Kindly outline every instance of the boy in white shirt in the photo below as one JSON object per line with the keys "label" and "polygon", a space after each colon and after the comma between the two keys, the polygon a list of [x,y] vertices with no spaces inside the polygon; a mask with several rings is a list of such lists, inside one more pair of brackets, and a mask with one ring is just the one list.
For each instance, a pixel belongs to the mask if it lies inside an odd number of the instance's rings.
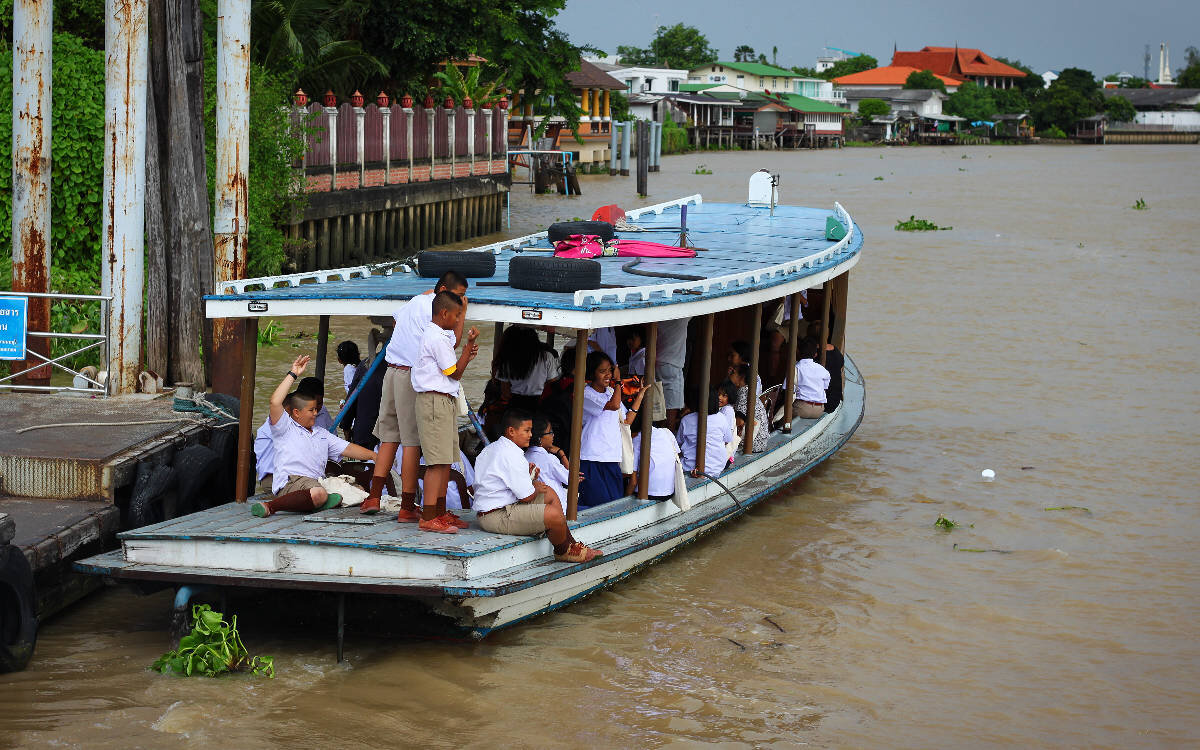
{"label": "boy in white shirt", "polygon": [[491,534],[538,535],[545,531],[552,546],[556,560],[573,563],[589,562],[603,553],[575,540],[571,534],[560,503],[553,490],[538,478],[538,469],[527,461],[524,453],[532,438],[532,417],[525,412],[509,409],[502,418],[503,436],[483,449],[476,461],[476,487],[474,505],[480,527]]}
{"label": "boy in white shirt", "polygon": [[280,511],[308,512],[335,507],[342,499],[337,493],[328,493],[318,481],[325,476],[326,463],[344,456],[364,460],[376,460],[376,452],[347,442],[326,430],[315,428],[318,402],[314,396],[297,391],[289,394],[288,389],[292,382],[299,379],[311,358],[303,354],[294,361],[292,367],[271,396],[269,424],[274,452],[272,490],[275,496],[270,502],[252,504],[251,511],[254,516],[266,517]]}
{"label": "boy in white shirt", "polygon": [[[411,371],[420,350],[420,339],[426,325],[431,322],[434,295],[441,290],[449,290],[466,300],[467,280],[455,271],[448,271],[438,281],[433,290],[414,297],[393,313],[395,324],[385,354],[386,368],[379,411],[373,433],[381,442],[379,449],[381,459],[376,465],[367,496],[361,506],[361,513],[372,514],[378,512],[388,473],[401,446],[401,508],[398,515],[398,521],[417,522],[420,518],[416,505],[421,452],[415,409],[415,392],[411,384]],[[461,328],[455,334],[461,336]]]}
{"label": "boy in white shirt", "polygon": [[443,289],[434,296],[431,321],[422,332],[420,352],[411,371],[411,385],[416,394],[415,407],[421,451],[426,461],[425,483],[425,497],[418,526],[420,530],[441,533],[453,533],[469,525],[446,510],[446,489],[449,478],[450,465],[458,459],[459,453],[457,422],[457,398],[465,368],[478,353],[478,329],[470,328],[461,355],[455,359],[456,331],[461,330],[466,306],[461,296]]}
{"label": "boy in white shirt", "polygon": [[798,342],[798,360],[795,370],[795,387],[793,407],[793,416],[805,419],[820,419],[825,414],[826,390],[830,383],[830,373],[814,359],[820,347],[816,339],[806,338]]}
{"label": "boy in white shirt", "polygon": [[[710,398],[709,414],[706,421],[705,452],[705,461],[701,472],[716,477],[725,469],[728,459],[726,444],[733,441],[733,433],[726,419],[719,411],[715,392]],[[678,442],[682,458],[683,469],[696,477],[701,473],[696,465],[697,456],[699,415],[694,409],[698,401],[698,394],[689,393],[685,417],[681,419],[678,431]]]}
{"label": "boy in white shirt", "polygon": [[[262,482],[274,473],[275,453],[272,436],[272,424],[269,416],[256,433],[254,444],[256,475],[257,481]],[[328,430],[332,425],[332,418],[323,405],[323,385],[320,379],[313,377],[308,377],[300,380],[296,385],[296,392],[309,396],[316,400],[317,414],[312,428]]]}
{"label": "boy in white shirt", "polygon": [[[648,489],[648,499],[654,501],[669,501],[674,494],[675,484],[676,461],[680,451],[675,435],[666,426],[666,420],[654,421],[651,437]],[[628,494],[633,495],[637,494],[642,445],[640,433],[633,433],[633,449],[636,469],[631,476],[627,490]]]}

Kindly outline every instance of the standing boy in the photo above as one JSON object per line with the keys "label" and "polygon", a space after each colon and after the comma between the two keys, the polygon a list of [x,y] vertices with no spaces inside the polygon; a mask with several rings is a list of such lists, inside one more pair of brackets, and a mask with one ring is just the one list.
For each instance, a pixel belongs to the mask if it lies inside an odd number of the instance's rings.
{"label": "standing boy", "polygon": [[269,502],[252,504],[251,511],[254,516],[265,517],[280,511],[308,512],[335,507],[342,499],[337,493],[328,493],[320,484],[320,478],[324,477],[326,462],[343,456],[368,461],[376,459],[376,452],[349,443],[324,429],[313,429],[319,409],[317,397],[299,391],[287,393],[292,383],[299,380],[310,360],[306,354],[294,360],[292,367],[271,395],[269,423],[275,455],[274,459],[272,489],[275,498]]}
{"label": "standing boy", "polygon": [[819,419],[825,414],[826,392],[831,380],[829,371],[814,360],[820,348],[817,339],[805,338],[798,343],[799,360],[795,367],[795,382],[793,412],[794,417],[806,419]]}
{"label": "standing boy", "polygon": [[[385,353],[387,368],[384,378],[378,418],[373,431],[381,443],[369,492],[361,507],[361,513],[378,513],[388,471],[395,461],[397,450],[403,445],[401,460],[401,507],[398,520],[402,522],[417,522],[420,518],[416,505],[421,453],[415,408],[415,393],[411,384],[411,370],[420,351],[420,341],[425,328],[432,320],[432,303],[437,292],[448,289],[466,301],[467,280],[457,272],[449,271],[440,278],[432,291],[414,297],[393,314],[395,325]],[[460,327],[456,332],[456,337],[462,337]]]}
{"label": "standing boy", "polygon": [[420,352],[411,371],[411,385],[415,393],[415,408],[421,450],[426,463],[424,500],[419,523],[419,530],[441,533],[452,533],[469,525],[446,510],[446,491],[451,464],[458,460],[460,451],[457,430],[457,401],[461,379],[468,364],[478,353],[477,338],[479,333],[474,327],[469,331],[461,355],[455,360],[454,350],[465,316],[465,301],[454,292],[442,290],[433,297],[432,320],[423,330]]}

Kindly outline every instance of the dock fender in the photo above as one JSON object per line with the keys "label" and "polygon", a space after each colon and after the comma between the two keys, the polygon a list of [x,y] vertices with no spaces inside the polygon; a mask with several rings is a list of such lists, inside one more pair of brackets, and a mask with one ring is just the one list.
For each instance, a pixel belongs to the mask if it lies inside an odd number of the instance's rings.
{"label": "dock fender", "polygon": [[[225,481],[224,471],[225,467],[220,456],[212,448],[201,445],[190,445],[178,452],[173,463],[173,469],[177,483],[177,510],[181,515],[213,505]],[[223,503],[229,497],[223,496],[218,499]]]}
{"label": "dock fender", "polygon": [[157,461],[145,460],[138,463],[134,487],[128,505],[126,523],[127,528],[137,528],[165,520],[162,502],[164,494],[172,485],[177,476],[173,468]]}
{"label": "dock fender", "polygon": [[428,278],[438,278],[448,271],[452,270],[467,278],[489,278],[495,275],[496,267],[496,256],[490,252],[438,251],[421,251],[417,257],[417,268],[420,276]]}
{"label": "dock fender", "polygon": [[33,573],[27,559],[20,549],[8,544],[0,546],[0,674],[23,670],[33,654],[39,624],[34,610],[35,594]]}
{"label": "dock fender", "polygon": [[592,260],[543,257],[516,256],[509,263],[509,285],[513,288],[522,290],[556,292],[573,292],[581,290],[597,289],[601,287],[601,264]]}
{"label": "dock fender", "polygon": [[[221,497],[232,497],[235,491],[238,433],[236,424],[218,429],[214,429],[211,435],[208,447],[218,458],[220,467],[218,471]],[[211,507],[213,502],[203,503],[203,507]],[[211,498],[215,502],[219,502],[217,498]]]}
{"label": "dock fender", "polygon": [[[603,240],[608,241],[614,238],[614,225],[606,221],[595,220],[593,221],[579,221],[559,222],[549,225],[547,232],[547,238],[551,244],[567,239],[570,235],[591,235],[598,236]],[[598,209],[597,214],[601,213]]]}

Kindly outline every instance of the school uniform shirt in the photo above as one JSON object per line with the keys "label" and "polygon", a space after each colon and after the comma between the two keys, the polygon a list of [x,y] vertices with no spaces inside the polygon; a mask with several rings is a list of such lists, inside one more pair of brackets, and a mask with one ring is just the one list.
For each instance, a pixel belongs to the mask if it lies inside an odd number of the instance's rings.
{"label": "school uniform shirt", "polygon": [[646,349],[643,347],[631,355],[628,364],[628,374],[640,376],[644,375],[645,371]]}
{"label": "school uniform shirt", "polygon": [[256,477],[259,482],[273,472],[275,456],[270,425],[268,418],[258,430],[254,442],[254,450],[256,461]]}
{"label": "school uniform shirt", "polygon": [[539,468],[540,472],[538,478],[558,494],[560,502],[565,510],[567,497],[567,486],[569,482],[569,470],[563,466],[560,460],[540,446],[531,446],[525,453],[526,460]]}
{"label": "school uniform shirt", "polygon": [[386,349],[385,359],[390,364],[410,367],[414,366],[420,351],[421,339],[426,326],[432,323],[432,308],[435,294],[422,294],[413,298],[393,313],[395,326]]}
{"label": "school uniform shirt", "polygon": [[620,423],[627,412],[623,404],[616,410],[605,410],[604,405],[612,398],[613,388],[608,386],[603,394],[599,392],[589,384],[584,386],[583,418],[580,459],[590,461],[620,463],[622,456],[622,448],[620,432]]}
{"label": "school uniform shirt", "polygon": [[[449,466],[463,475],[466,486],[471,489],[474,485],[475,479],[474,469],[465,455],[460,449],[460,458],[458,462],[453,463]],[[452,479],[447,483],[446,498],[446,510],[456,510],[464,508],[457,484]],[[401,473],[401,457],[397,456],[393,469],[397,474]],[[423,479],[418,479],[418,484],[423,492]],[[423,455],[420,460],[420,465],[426,465]]]}
{"label": "school uniform shirt", "polygon": [[727,420],[731,430],[736,434],[736,415],[735,410],[731,404],[727,404],[719,409],[719,414],[724,416]]}
{"label": "school uniform shirt", "polygon": [[618,360],[616,356],[617,348],[615,329],[611,327],[606,327],[593,330],[589,337],[589,342],[595,343],[601,352],[602,350],[614,363]]}
{"label": "school uniform shirt", "polygon": [[485,447],[477,458],[475,468],[475,494],[473,507],[476,512],[484,512],[510,505],[534,493],[534,488],[526,458],[523,451],[504,435],[497,440]]}
{"label": "school uniform shirt", "polygon": [[436,392],[456,397],[459,391],[460,381],[448,376],[456,372],[457,360],[454,350],[456,339],[454,331],[444,329],[431,322],[426,325],[421,339],[420,352],[411,370],[411,381],[413,390],[418,393],[425,392]]}
{"label": "school uniform shirt", "polygon": [[[733,433],[730,429],[727,420],[711,414],[707,422],[706,447],[704,473],[715,476],[723,470],[728,460],[725,444],[733,440]],[[697,444],[698,414],[693,412],[683,417],[679,425],[678,440],[684,470],[691,472],[695,467]]]}
{"label": "school uniform shirt", "polygon": [[498,377],[499,381],[509,383],[513,395],[530,396],[541,396],[547,382],[560,377],[560,369],[557,357],[549,351],[544,350],[539,353],[538,357],[530,371],[523,379],[512,379],[505,377]]}
{"label": "school uniform shirt", "polygon": [[348,446],[348,442],[326,430],[316,428],[309,430],[303,427],[285,412],[273,425],[268,418],[275,455],[273,471],[272,492],[277,494],[287,483],[289,476],[316,478],[324,478],[326,462],[340,458]]}
{"label": "school uniform shirt", "polygon": [[330,413],[323,404],[315,418],[314,429],[330,430],[333,426],[334,422]]}
{"label": "school uniform shirt", "polygon": [[830,383],[830,372],[812,359],[802,359],[796,364],[795,379],[795,398],[803,401],[822,404],[826,402],[826,390]]}
{"label": "school uniform shirt", "polygon": [[[680,451],[675,435],[669,429],[654,427],[651,434],[650,461],[648,487],[648,494],[652,496],[667,496],[675,494],[675,461]],[[640,467],[642,441],[640,435],[633,438],[633,446],[636,465]]]}
{"label": "school uniform shirt", "polygon": [[690,318],[660,321],[658,325],[658,332],[656,356],[656,361],[663,364],[670,365],[680,368],[684,366],[686,357],[687,331]]}
{"label": "school uniform shirt", "polygon": [[351,389],[357,367],[356,365],[346,364],[343,369],[343,375],[344,387],[347,397],[351,393]]}

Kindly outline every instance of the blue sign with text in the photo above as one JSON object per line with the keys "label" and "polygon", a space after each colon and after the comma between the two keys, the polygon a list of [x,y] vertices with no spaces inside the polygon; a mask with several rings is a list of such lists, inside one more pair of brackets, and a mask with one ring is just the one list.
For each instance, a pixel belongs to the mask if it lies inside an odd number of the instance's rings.
{"label": "blue sign with text", "polygon": [[0,360],[22,360],[26,358],[26,340],[28,316],[28,298],[22,297],[8,297],[0,295]]}

